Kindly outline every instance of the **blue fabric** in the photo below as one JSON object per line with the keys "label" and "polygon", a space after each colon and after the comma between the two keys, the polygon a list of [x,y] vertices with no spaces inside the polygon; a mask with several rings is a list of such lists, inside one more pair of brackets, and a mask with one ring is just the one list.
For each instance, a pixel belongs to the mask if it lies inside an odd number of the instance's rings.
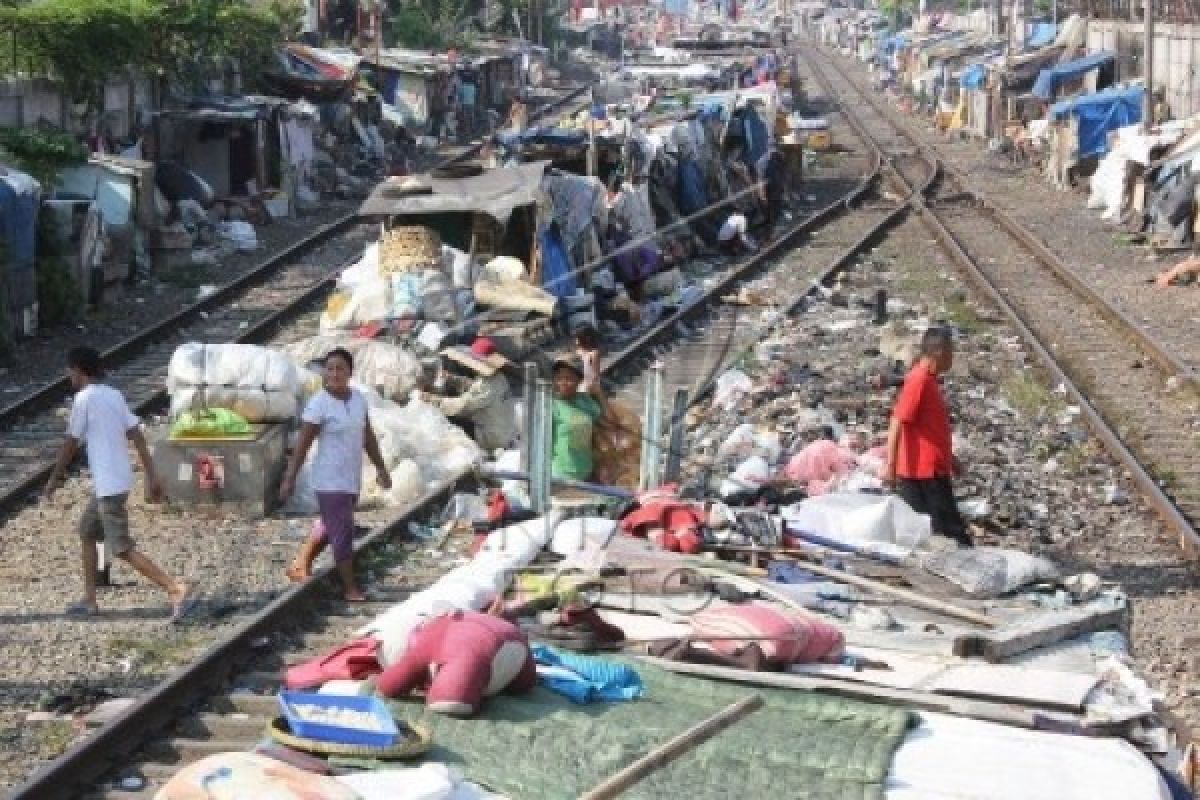
{"label": "blue fabric", "polygon": [[1042,99],[1051,99],[1062,84],[1079,78],[1092,70],[1115,61],[1114,53],[1102,51],[1065,63],[1042,69],[1035,82],[1032,91],[1033,95]]}
{"label": "blue fabric", "polygon": [[973,64],[966,68],[960,77],[960,84],[963,89],[979,89],[983,88],[986,82],[987,74],[987,70],[985,66],[981,64]]}
{"label": "blue fabric", "polygon": [[743,134],[746,142],[746,146],[743,151],[743,159],[750,168],[754,167],[766,152],[768,144],[768,131],[766,125],[758,114],[752,109],[747,109],[743,119]]}
{"label": "blue fabric", "polygon": [[677,200],[679,209],[684,216],[689,216],[702,210],[708,205],[704,176],[699,164],[690,160],[680,161],[678,167],[678,176],[679,196]]}
{"label": "blue fabric", "polygon": [[1057,36],[1057,25],[1053,23],[1033,23],[1027,44],[1027,48],[1034,49],[1044,47],[1054,42]]}
{"label": "blue fabric", "polygon": [[541,256],[543,277],[543,289],[560,299],[574,295],[576,291],[576,283],[571,262],[556,226],[551,226],[542,231],[540,235]]}
{"label": "blue fabric", "polygon": [[585,132],[572,129],[564,129],[553,127],[531,127],[519,134],[519,140],[525,144],[542,144],[567,146],[584,144],[588,140]]}
{"label": "blue fabric", "polygon": [[582,704],[600,701],[615,702],[632,700],[643,696],[645,690],[641,679],[637,672],[626,664],[572,653],[536,644],[531,647],[532,654],[537,664],[570,670],[576,677],[539,674],[539,680],[550,690],[565,696],[574,702]]}
{"label": "blue fabric", "polygon": [[1078,158],[1085,158],[1105,154],[1108,150],[1108,133],[1117,129],[1138,123],[1141,119],[1144,87],[1117,87],[1093,94],[1074,97],[1055,104],[1050,108],[1050,119],[1057,121],[1070,117],[1078,119]]}
{"label": "blue fabric", "polygon": [[36,228],[41,192],[39,184],[29,176],[14,170],[6,170],[0,177],[0,238],[5,243],[7,263],[11,272],[24,272],[33,270],[36,257]]}

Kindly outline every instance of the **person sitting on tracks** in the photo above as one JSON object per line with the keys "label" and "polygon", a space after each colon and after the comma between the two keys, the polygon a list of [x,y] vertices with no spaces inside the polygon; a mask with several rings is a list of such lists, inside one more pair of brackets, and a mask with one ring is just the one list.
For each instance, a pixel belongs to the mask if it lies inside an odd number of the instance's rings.
{"label": "person sitting on tracks", "polygon": [[728,255],[736,256],[742,253],[752,253],[758,250],[758,244],[747,234],[748,222],[744,214],[737,213],[729,215],[718,231],[718,242],[720,249]]}
{"label": "person sitting on tracks", "polygon": [[515,437],[516,429],[512,398],[507,379],[501,370],[510,362],[496,348],[491,339],[476,338],[470,348],[450,348],[443,351],[438,375],[429,391],[421,394],[422,399],[437,408],[476,441],[482,449],[490,453],[509,446]]}
{"label": "person sitting on tracks", "polygon": [[951,333],[946,328],[929,328],[922,338],[919,358],[908,374],[896,400],[888,433],[885,485],[896,490],[897,494],[916,511],[931,516],[933,530],[966,546],[973,545],[953,494],[952,477],[960,473],[960,465],[953,455],[951,426],[938,377],[949,370],[953,362],[953,344]]}
{"label": "person sitting on tracks", "polygon": [[594,425],[607,409],[607,400],[599,386],[594,382],[587,393],[579,390],[585,378],[584,364],[577,355],[555,359],[552,370],[554,397],[552,407],[552,449],[551,472],[553,478],[581,481],[588,481],[592,476],[595,467],[592,443]]}
{"label": "person sitting on tracks", "polygon": [[350,386],[354,360],[349,352],[336,347],[326,355],[323,364],[323,389],[311,398],[303,412],[300,435],[280,486],[279,495],[283,502],[294,492],[298,473],[314,441],[318,449],[311,468],[311,482],[316,494],[321,523],[305,543],[287,572],[288,578],[297,582],[309,578],[315,560],[327,544],[331,546],[336,567],[343,585],[344,597],[348,602],[363,602],[366,598],[358,587],[353,568],[354,509],[361,488],[362,452],[366,452],[375,467],[377,484],[384,489],[391,489],[391,479],[369,420],[367,402],[361,393]]}
{"label": "person sitting on tracks", "polygon": [[94,495],[86,507],[80,522],[84,591],[82,600],[68,607],[67,615],[88,616],[98,613],[96,594],[97,543],[103,541],[109,555],[122,559],[139,573],[166,591],[173,607],[172,622],[180,620],[194,609],[196,601],[187,584],[168,575],[156,564],[137,550],[129,531],[127,499],[134,486],[134,477],[127,444],[132,441],[143,467],[146,497],[151,502],[160,502],[165,494],[137,417],[133,415],[120,391],[101,382],[103,374],[99,353],[92,348],[80,347],[67,352],[67,369],[69,380],[76,392],[62,449],[44,491],[44,500],[49,501],[61,483],[81,444],[86,446],[88,465],[93,477]]}

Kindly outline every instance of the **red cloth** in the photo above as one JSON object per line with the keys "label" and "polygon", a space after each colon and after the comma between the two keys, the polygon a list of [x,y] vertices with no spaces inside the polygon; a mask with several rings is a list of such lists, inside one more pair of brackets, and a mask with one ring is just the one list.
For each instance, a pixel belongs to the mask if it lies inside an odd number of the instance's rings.
{"label": "red cloth", "polygon": [[620,522],[622,532],[642,538],[648,538],[661,548],[674,552],[682,552],[692,554],[700,552],[703,542],[701,531],[707,519],[701,507],[678,499],[675,495],[675,486],[668,486],[638,495],[639,507],[627,514]]}
{"label": "red cloth", "polygon": [[952,439],[949,419],[937,377],[922,363],[918,363],[907,375],[896,402],[893,415],[902,425],[895,472],[898,478],[919,480],[951,476],[953,471]]}
{"label": "red cloth", "polygon": [[332,680],[362,680],[380,672],[382,668],[377,659],[378,641],[370,636],[352,641],[324,655],[288,669],[285,676],[285,685],[292,690],[314,689]]}

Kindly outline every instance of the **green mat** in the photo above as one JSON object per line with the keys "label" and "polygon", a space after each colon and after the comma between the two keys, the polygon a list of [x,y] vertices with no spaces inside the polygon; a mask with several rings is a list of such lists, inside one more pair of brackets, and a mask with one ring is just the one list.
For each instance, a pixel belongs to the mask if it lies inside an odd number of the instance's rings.
{"label": "green mat", "polygon": [[426,713],[408,701],[395,703],[398,717],[423,719],[433,729],[435,746],[426,758],[458,766],[472,780],[517,800],[573,799],[664,742],[729,705],[757,691],[766,705],[623,793],[622,798],[683,798],[687,800],[779,798],[802,800],[882,800],[884,780],[892,758],[912,719],[907,711],[807,692],[751,687],[673,674],[647,665],[635,664],[647,690],[643,699],[626,703],[577,705],[541,687],[527,695],[490,697],[480,717],[463,721]]}

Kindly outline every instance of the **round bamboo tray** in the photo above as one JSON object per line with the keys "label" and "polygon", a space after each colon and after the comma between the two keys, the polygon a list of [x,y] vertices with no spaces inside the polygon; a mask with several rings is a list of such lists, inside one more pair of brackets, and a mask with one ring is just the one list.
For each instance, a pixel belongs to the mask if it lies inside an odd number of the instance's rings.
{"label": "round bamboo tray", "polygon": [[397,744],[385,747],[380,747],[338,743],[315,740],[295,735],[288,728],[286,718],[276,717],[267,725],[267,732],[270,737],[281,744],[294,749],[321,755],[396,760],[416,758],[428,752],[432,745],[432,734],[426,727],[405,722],[408,732]]}

